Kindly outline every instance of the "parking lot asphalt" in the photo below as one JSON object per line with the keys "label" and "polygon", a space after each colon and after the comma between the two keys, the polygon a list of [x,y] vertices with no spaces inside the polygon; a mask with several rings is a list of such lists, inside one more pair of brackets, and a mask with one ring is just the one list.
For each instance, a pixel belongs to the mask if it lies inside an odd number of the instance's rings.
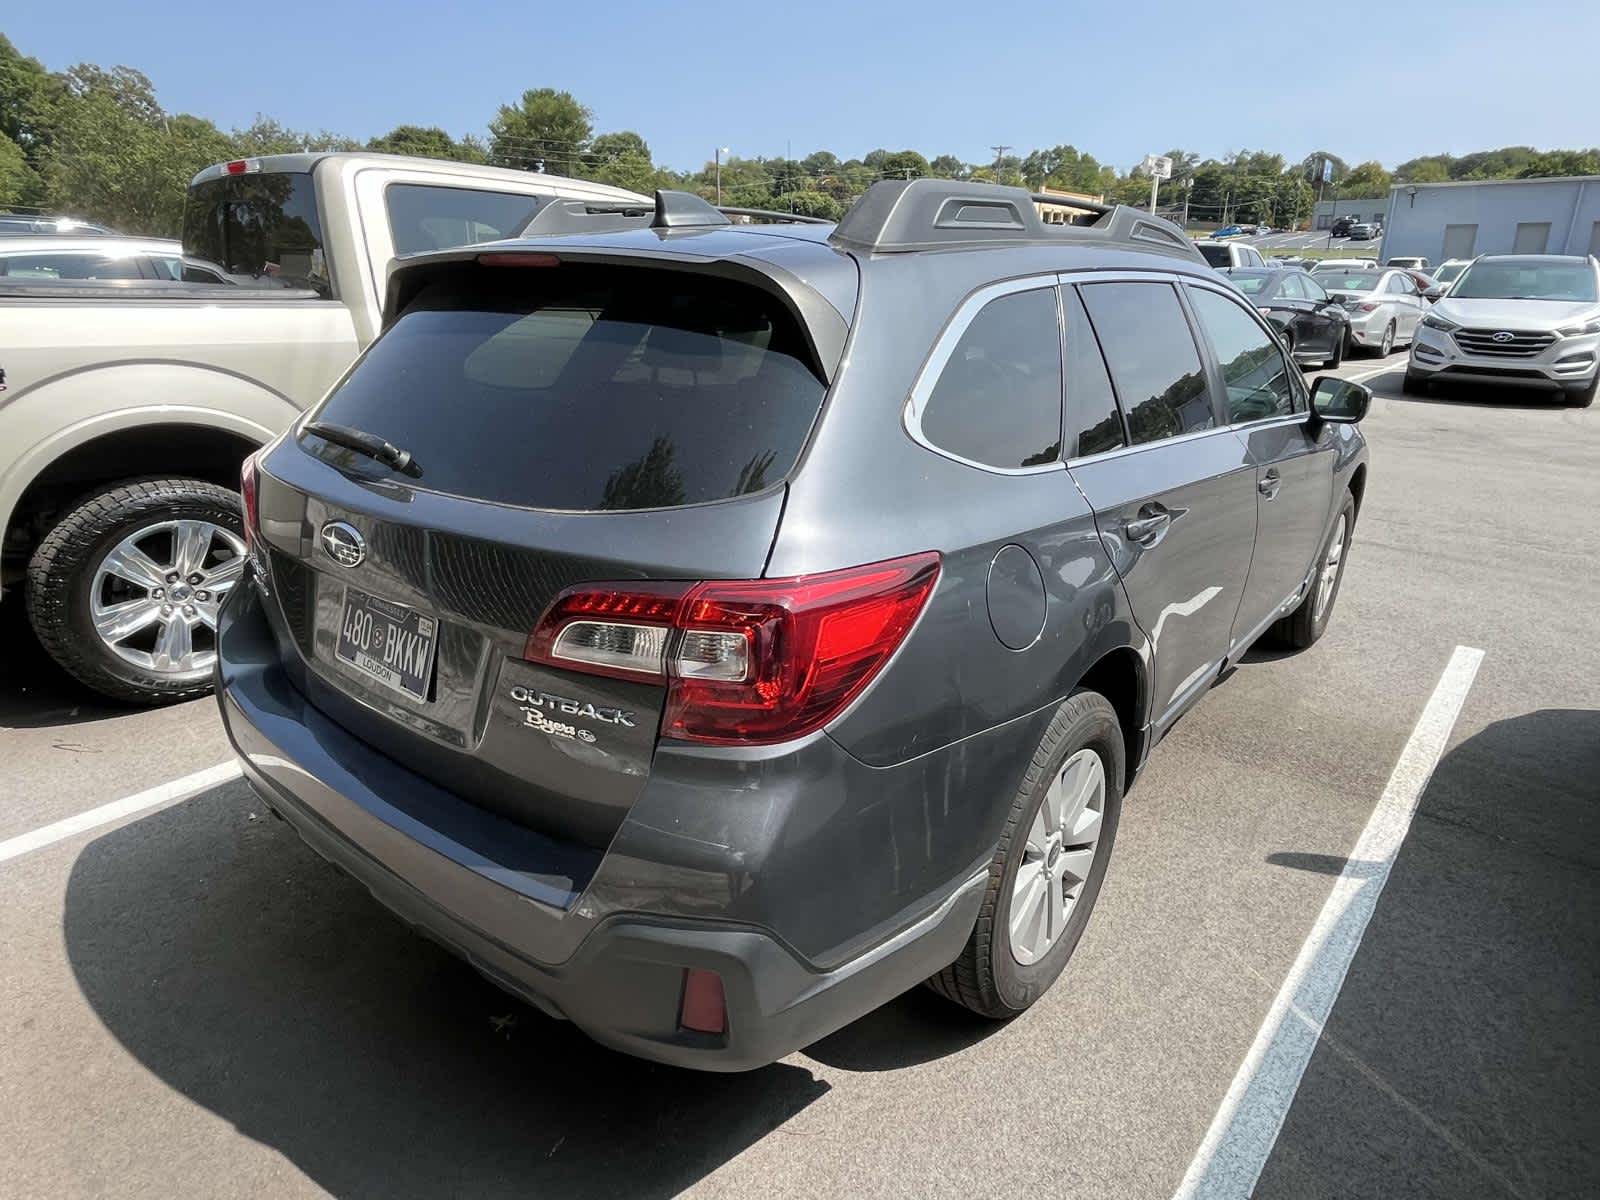
{"label": "parking lot asphalt", "polygon": [[[1465,392],[1419,400],[1399,394],[1403,352],[1384,363],[1352,358],[1338,373],[1372,376],[1371,477],[1333,627],[1315,648],[1297,655],[1254,652],[1166,739],[1129,799],[1101,902],[1066,976],[1034,1009],[1005,1027],[976,1022],[920,988],[777,1065],[742,1076],[705,1076],[625,1059],[521,1005],[398,923],[270,817],[237,780],[0,863],[0,1195],[769,1196],[1172,1195],[1339,875],[1363,870],[1347,860],[1455,647],[1478,647],[1484,657],[1260,1178],[1258,1196],[1585,1195],[1600,1175],[1593,1114],[1600,1111],[1600,648],[1595,637],[1600,531],[1589,518],[1600,476],[1600,409],[1568,410],[1537,394]],[[0,841],[228,758],[211,702],[133,713],[96,703],[19,640],[19,602],[0,604],[6,658],[0,691]]]}

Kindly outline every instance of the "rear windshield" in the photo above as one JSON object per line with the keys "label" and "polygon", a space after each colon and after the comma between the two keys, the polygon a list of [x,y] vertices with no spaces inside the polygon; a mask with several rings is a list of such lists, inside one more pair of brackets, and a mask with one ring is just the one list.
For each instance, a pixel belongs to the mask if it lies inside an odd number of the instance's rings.
{"label": "rear windshield", "polygon": [[219,264],[236,284],[312,289],[327,297],[331,292],[313,181],[310,173],[277,172],[227,176],[192,186],[185,201],[183,243],[185,254]]}
{"label": "rear windshield", "polygon": [[1377,271],[1317,271],[1316,281],[1327,290],[1349,292],[1364,292],[1373,290],[1381,276]]}
{"label": "rear windshield", "polygon": [[1478,260],[1452,286],[1451,299],[1520,299],[1577,302],[1594,302],[1597,298],[1594,268],[1585,260],[1562,263],[1508,260]]}
{"label": "rear windshield", "polygon": [[[792,468],[821,405],[826,386],[814,372],[797,320],[775,296],[748,284],[677,271],[568,263],[557,267],[481,269],[469,289],[443,284],[423,293],[372,347],[314,416],[380,436],[414,455],[413,483],[432,490],[518,506],[565,510],[615,510],[682,506],[759,491],[780,482]],[[388,468],[307,434],[306,448],[346,470],[385,473]]]}
{"label": "rear windshield", "polygon": [[1273,277],[1262,274],[1253,274],[1237,271],[1230,273],[1229,278],[1236,288],[1247,295],[1254,295],[1262,292]]}

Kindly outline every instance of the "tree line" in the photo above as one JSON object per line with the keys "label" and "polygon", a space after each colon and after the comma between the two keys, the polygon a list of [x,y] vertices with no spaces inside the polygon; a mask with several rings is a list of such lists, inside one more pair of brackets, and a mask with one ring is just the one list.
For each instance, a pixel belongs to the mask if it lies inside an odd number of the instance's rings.
{"label": "tree line", "polygon": [[[180,230],[185,186],[198,170],[217,161],[299,151],[364,150],[491,164],[594,180],[646,193],[665,186],[693,190],[733,206],[776,209],[835,219],[871,184],[881,179],[958,178],[1084,193],[1134,205],[1148,203],[1151,181],[1141,166],[1124,172],[1067,143],[976,163],[948,153],[929,157],[918,151],[878,149],[851,159],[821,149],[801,158],[732,156],[691,171],[676,171],[655,162],[645,138],[633,131],[596,132],[592,112],[568,92],[538,87],[499,107],[482,135],[454,136],[437,127],[402,125],[365,142],[327,131],[293,130],[261,115],[248,127],[224,131],[206,117],[163,110],[148,77],[133,68],[81,64],[52,73],[0,35],[0,207],[35,208],[102,222],[129,233],[172,236]],[[1382,197],[1393,183],[1600,174],[1600,149],[1540,151],[1526,146],[1457,155],[1439,154],[1411,159],[1390,171],[1374,160],[1354,164],[1321,149],[1295,162],[1268,151],[1240,151],[1218,159],[1172,149],[1173,178],[1161,184],[1158,202],[1163,212],[1205,222],[1247,221],[1284,227],[1307,222],[1317,196]],[[1324,160],[1332,165],[1332,182],[1322,182]]]}

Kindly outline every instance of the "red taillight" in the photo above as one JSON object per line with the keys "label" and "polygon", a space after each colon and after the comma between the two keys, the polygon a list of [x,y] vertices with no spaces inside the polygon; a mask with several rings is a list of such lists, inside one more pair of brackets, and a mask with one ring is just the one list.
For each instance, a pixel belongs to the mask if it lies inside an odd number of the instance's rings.
{"label": "red taillight", "polygon": [[245,459],[241,467],[240,486],[244,520],[244,534],[247,552],[253,550],[259,538],[259,517],[257,455],[253,454]]}
{"label": "red taillight", "polygon": [[711,1034],[724,1034],[727,1028],[724,984],[719,974],[712,971],[696,968],[687,968],[684,974],[683,992],[680,1004],[679,1024],[682,1029]]}
{"label": "red taillight", "polygon": [[250,160],[236,160],[225,163],[225,172],[230,175],[239,175],[247,173],[253,170],[259,170],[259,163],[254,163]]}
{"label": "red taillight", "polygon": [[1363,302],[1356,306],[1359,312],[1374,312],[1380,306],[1375,302]]}
{"label": "red taillight", "polygon": [[858,696],[898,647],[920,613],[939,575],[940,557],[932,552],[846,570],[794,578],[676,584],[602,584],[571,589],[556,600],[528,640],[525,657],[562,668],[635,679],[666,680],[668,688],[661,728],[662,736],[718,744],[772,743],[800,736],[823,726]]}

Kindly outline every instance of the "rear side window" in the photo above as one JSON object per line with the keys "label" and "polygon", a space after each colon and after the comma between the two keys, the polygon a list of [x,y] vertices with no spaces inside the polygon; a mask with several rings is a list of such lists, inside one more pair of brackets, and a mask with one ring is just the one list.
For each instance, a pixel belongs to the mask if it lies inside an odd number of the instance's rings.
{"label": "rear side window", "polygon": [[971,462],[1011,469],[1051,463],[1060,457],[1062,384],[1059,327],[1054,287],[1003,295],[985,305],[968,325],[943,368],[921,414],[922,435],[934,445]]}
{"label": "rear side window", "polygon": [[0,260],[0,273],[16,279],[63,280],[133,280],[142,278],[137,259],[131,256],[116,258],[100,255],[66,252],[10,256]]}
{"label": "rear side window", "polygon": [[1136,445],[1210,428],[1216,424],[1201,358],[1173,286],[1163,283],[1132,282],[1083,285],[1081,292],[1126,416],[1132,443]]}
{"label": "rear side window", "polygon": [[507,238],[520,234],[540,205],[539,196],[427,185],[391,184],[384,193],[396,253],[400,255]]}
{"label": "rear side window", "polygon": [[329,297],[332,288],[322,242],[315,187],[310,173],[272,172],[221,177],[192,187],[185,201],[183,239],[184,253],[216,263],[239,281],[262,286],[311,289]]}
{"label": "rear side window", "polygon": [[[825,392],[795,318],[778,298],[752,285],[685,272],[568,263],[550,268],[478,268],[426,290],[372,347],[316,413],[317,418],[374,433],[415,455],[417,487],[511,505],[564,510],[616,510],[681,506],[764,490],[786,477],[804,444]],[[307,434],[306,447],[339,467],[363,472],[387,469]]]}
{"label": "rear side window", "polygon": [[1123,425],[1109,376],[1092,328],[1075,288],[1062,289],[1066,331],[1067,458],[1080,458],[1118,448],[1125,444]]}
{"label": "rear side window", "polygon": [[1289,366],[1277,344],[1244,309],[1230,299],[1203,288],[1189,288],[1190,299],[1215,352],[1226,390],[1229,423],[1247,422],[1291,413],[1295,402]]}

